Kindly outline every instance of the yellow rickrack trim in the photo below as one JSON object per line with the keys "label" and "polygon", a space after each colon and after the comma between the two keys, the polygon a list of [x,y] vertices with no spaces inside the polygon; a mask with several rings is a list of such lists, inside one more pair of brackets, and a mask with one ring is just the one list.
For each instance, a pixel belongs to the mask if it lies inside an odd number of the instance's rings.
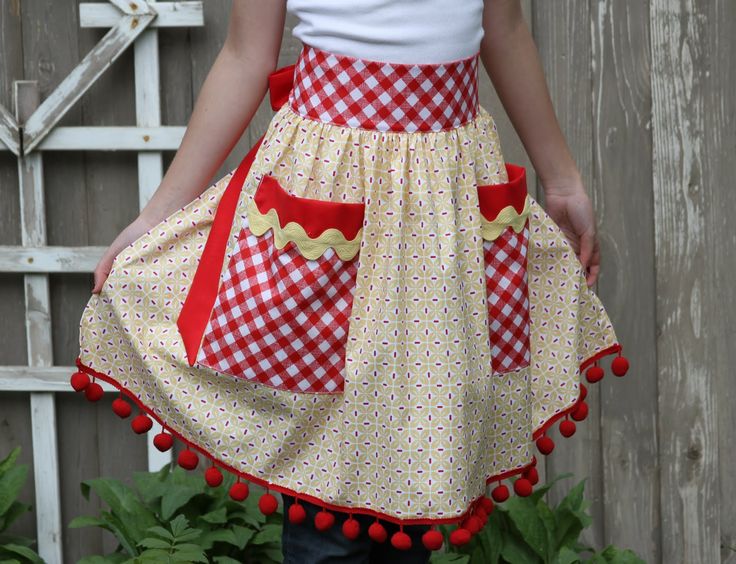
{"label": "yellow rickrack trim", "polygon": [[273,228],[274,242],[277,249],[282,249],[288,241],[293,241],[298,248],[301,255],[310,260],[318,259],[328,247],[334,248],[340,259],[346,261],[352,259],[358,252],[360,247],[362,227],[358,232],[353,240],[347,240],[341,231],[335,228],[326,229],[320,236],[315,239],[309,237],[301,225],[293,221],[281,228],[276,208],[271,208],[266,214],[262,214],[252,198],[248,204],[247,210],[249,229],[254,235],[259,236],[265,233],[268,229]]}
{"label": "yellow rickrack trim", "polygon": [[490,221],[486,220],[481,214],[481,228],[482,238],[486,240],[493,241],[501,234],[503,230],[510,226],[517,233],[521,232],[530,213],[530,197],[527,195],[522,213],[517,212],[515,208],[511,205],[507,206],[501,210],[494,220]]}

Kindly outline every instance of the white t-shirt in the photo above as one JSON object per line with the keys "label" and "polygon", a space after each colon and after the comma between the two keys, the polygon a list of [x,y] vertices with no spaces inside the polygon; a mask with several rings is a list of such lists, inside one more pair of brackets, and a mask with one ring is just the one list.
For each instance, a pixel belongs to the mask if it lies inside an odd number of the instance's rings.
{"label": "white t-shirt", "polygon": [[295,15],[299,23],[293,28],[293,35],[304,43],[318,49],[358,58],[396,63],[442,63],[467,58],[478,52],[483,34],[482,22],[483,0],[287,0],[287,11]]}

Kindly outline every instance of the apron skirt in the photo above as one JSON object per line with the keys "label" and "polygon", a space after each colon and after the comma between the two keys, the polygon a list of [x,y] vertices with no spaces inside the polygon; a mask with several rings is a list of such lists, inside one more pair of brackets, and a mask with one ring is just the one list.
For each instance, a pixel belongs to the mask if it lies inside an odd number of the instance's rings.
{"label": "apron skirt", "polygon": [[[535,451],[549,455],[555,444],[546,432],[554,424],[568,438],[588,412],[581,374],[592,383],[605,375],[599,359],[612,354],[612,373],[623,376],[628,366],[602,303],[586,285],[584,271],[563,232],[527,192],[525,168],[504,162],[495,123],[477,101],[478,56],[443,64],[419,65],[381,63],[332,54],[305,46],[296,64],[270,75],[270,98],[276,112],[263,137],[233,171],[118,253],[101,293],[91,296],[80,322],[80,353],[71,384],[93,401],[102,395],[99,379],[121,390],[113,408],[141,434],[156,426],[154,444],[164,451],[177,439],[186,445],[177,462],[187,469],[208,465],[204,478],[214,486],[226,470],[238,476],[230,496],[242,500],[248,480],[266,488],[259,505],[266,514],[277,508],[272,491],[296,496],[288,518],[301,521],[299,499],[323,506],[318,529],[330,527],[333,512],[369,514],[378,519],[370,537],[379,540],[382,519],[402,525],[458,523],[450,542],[462,544],[485,523],[496,501],[530,494],[538,480]],[[424,544],[437,549],[442,539],[432,529]]]}

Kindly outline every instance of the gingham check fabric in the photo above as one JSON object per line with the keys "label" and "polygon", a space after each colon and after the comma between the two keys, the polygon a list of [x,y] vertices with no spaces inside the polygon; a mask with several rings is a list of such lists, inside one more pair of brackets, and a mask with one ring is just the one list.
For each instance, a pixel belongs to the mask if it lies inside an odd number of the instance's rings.
{"label": "gingham check fabric", "polygon": [[528,240],[528,221],[518,234],[509,226],[493,241],[484,241],[485,270],[486,274],[488,310],[493,372],[498,374],[513,371],[530,365],[530,317],[528,293],[528,281],[526,268]]}
{"label": "gingham check fabric", "polygon": [[445,130],[457,127],[471,120],[476,115],[478,104],[477,73],[478,56],[443,64],[398,64],[364,60],[331,53],[305,46],[296,64],[293,88],[289,100],[290,107],[302,116],[327,123],[380,131],[403,131],[408,132]]}
{"label": "gingham check fabric", "polygon": [[343,262],[331,247],[315,260],[305,259],[291,240],[280,250],[274,246],[272,229],[257,238],[244,226],[239,235],[238,242],[225,272],[197,359],[200,364],[221,372],[294,392],[337,393],[343,390],[344,352],[358,264],[357,258]]}

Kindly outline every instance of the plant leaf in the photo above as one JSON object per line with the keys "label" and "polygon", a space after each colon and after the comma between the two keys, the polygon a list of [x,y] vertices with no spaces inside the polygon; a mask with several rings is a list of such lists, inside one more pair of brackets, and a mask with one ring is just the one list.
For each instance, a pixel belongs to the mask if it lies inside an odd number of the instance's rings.
{"label": "plant leaf", "polygon": [[9,509],[18,496],[26,480],[28,469],[27,464],[9,467],[0,477],[0,515],[4,515]]}
{"label": "plant leaf", "polygon": [[14,466],[16,461],[20,454],[21,450],[21,446],[16,446],[0,463],[0,477],[6,473],[10,468]]}
{"label": "plant leaf", "polygon": [[161,517],[168,520],[176,511],[180,509],[186,504],[195,496],[200,493],[199,490],[183,485],[169,487],[164,494],[161,500]]}
{"label": "plant leaf", "polygon": [[537,555],[541,559],[546,559],[548,550],[548,534],[544,524],[537,511],[536,507],[530,499],[516,496],[509,498],[505,504],[512,522],[521,535],[524,541]]}
{"label": "plant leaf", "polygon": [[260,545],[273,542],[277,543],[281,543],[282,528],[276,525],[266,524],[255,536],[252,540],[250,545]]}
{"label": "plant leaf", "polygon": [[553,562],[555,564],[577,564],[581,562],[580,555],[576,552],[565,546],[563,546],[558,553],[555,558]]}
{"label": "plant leaf", "polygon": [[5,544],[1,546],[3,550],[12,554],[16,554],[31,562],[40,564],[44,564],[44,562],[37,553],[28,547],[16,544]]}

